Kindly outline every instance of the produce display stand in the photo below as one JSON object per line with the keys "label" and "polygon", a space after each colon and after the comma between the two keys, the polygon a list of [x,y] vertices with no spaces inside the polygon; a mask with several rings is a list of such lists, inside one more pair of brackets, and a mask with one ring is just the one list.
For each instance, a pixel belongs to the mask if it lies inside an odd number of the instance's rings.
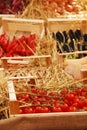
{"label": "produce display stand", "polygon": [[[74,112],[63,112],[45,113],[25,114],[19,114],[19,110],[20,108],[19,103],[17,100],[17,94],[15,90],[14,80],[29,79],[29,82],[32,87],[32,85],[37,85],[35,81],[37,80],[37,77],[28,73],[28,74],[25,72],[26,75],[22,76],[19,76],[15,75],[15,70],[19,69],[27,68],[32,63],[31,60],[34,59],[38,60],[38,64],[40,65],[39,62],[41,60],[45,59],[46,64],[45,65],[46,69],[47,68],[50,66],[51,62],[51,55],[39,55],[41,56],[34,55],[34,56],[6,57],[2,57],[1,60],[1,67],[4,68],[5,79],[7,80],[8,93],[9,97],[9,115],[10,119],[7,121],[3,123],[3,121],[0,122],[0,129],[6,130],[9,129],[13,130],[13,124],[14,126],[14,130],[28,130],[26,129],[35,130],[58,130],[56,129],[63,130],[86,130],[87,128],[87,113],[86,111]],[[66,18],[65,17],[61,18],[48,18],[47,21],[43,20],[15,18],[13,18],[1,17],[2,22],[2,26],[1,33],[5,33],[9,35],[10,39],[13,39],[14,37],[18,37],[23,34],[36,33],[39,37],[41,40],[46,33],[52,34],[52,32],[62,31],[71,29],[75,30],[75,29],[79,28],[85,33],[87,33],[87,21],[86,17],[83,16],[80,18],[79,14],[78,17],[73,17],[73,18],[70,16]],[[76,52],[64,53],[58,53],[57,57],[58,61],[56,64],[59,64],[60,67],[62,62],[63,64],[64,62],[64,56],[76,54],[83,54],[83,53],[87,54],[87,51],[74,51]],[[82,69],[81,70],[81,71],[83,78],[87,78],[87,66]],[[13,75],[9,76],[9,70],[12,71]],[[87,84],[86,79],[83,83],[83,84]],[[6,73],[8,70],[8,76]],[[41,66],[38,66],[39,69]],[[53,66],[55,65],[54,63]]]}
{"label": "produce display stand", "polygon": [[[49,129],[51,130],[55,130],[59,129],[64,130],[64,129],[75,130],[80,130],[78,129],[86,130],[87,126],[87,113],[86,111],[82,112],[62,112],[58,113],[60,112],[52,113],[44,113],[28,114],[18,114],[19,112],[19,104],[16,98],[15,88],[14,87],[13,80],[16,80],[22,78],[28,78],[33,79],[31,78],[35,79],[36,78],[31,76],[28,76],[24,77],[13,77],[9,78],[8,83],[9,95],[9,99],[10,115],[9,124],[9,128],[12,129],[12,124],[15,124],[17,122],[16,126],[15,126],[14,130],[19,128],[25,130],[25,129],[36,130],[38,127],[38,130],[46,130],[44,129],[49,130]],[[5,130],[6,127],[4,128],[4,123],[5,125],[5,126],[8,125],[8,121],[4,122],[2,122],[0,126],[1,127]],[[20,122],[21,120],[21,124],[20,126]],[[23,125],[22,127],[22,123],[23,121]]]}

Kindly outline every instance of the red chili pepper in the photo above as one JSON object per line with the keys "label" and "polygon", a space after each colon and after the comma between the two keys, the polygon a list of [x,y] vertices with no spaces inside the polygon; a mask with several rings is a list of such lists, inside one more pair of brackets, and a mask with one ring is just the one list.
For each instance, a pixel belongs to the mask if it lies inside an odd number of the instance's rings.
{"label": "red chili pepper", "polygon": [[27,37],[23,35],[23,37],[22,35],[19,39],[20,42],[26,41]]}
{"label": "red chili pepper", "polygon": [[0,34],[0,44],[5,51],[6,51],[7,48],[9,44],[9,38],[6,34],[2,34],[1,36]]}
{"label": "red chili pepper", "polygon": [[0,46],[0,58],[3,57],[4,53],[4,51]]}
{"label": "red chili pepper", "polygon": [[36,35],[35,34],[31,34],[27,39],[27,43],[28,45],[33,51],[34,53],[36,50],[36,46],[37,44],[36,39]]}
{"label": "red chili pepper", "polygon": [[7,52],[8,52],[15,49],[17,47],[17,43],[15,39],[11,42],[10,42],[7,48]]}
{"label": "red chili pepper", "polygon": [[13,4],[14,7],[18,7],[20,5],[21,1],[22,0],[13,0],[12,6]]}
{"label": "red chili pepper", "polygon": [[27,55],[26,54],[26,50],[24,45],[23,44],[23,40],[22,43],[20,39],[17,39],[19,49],[18,52],[20,54],[23,56]]}

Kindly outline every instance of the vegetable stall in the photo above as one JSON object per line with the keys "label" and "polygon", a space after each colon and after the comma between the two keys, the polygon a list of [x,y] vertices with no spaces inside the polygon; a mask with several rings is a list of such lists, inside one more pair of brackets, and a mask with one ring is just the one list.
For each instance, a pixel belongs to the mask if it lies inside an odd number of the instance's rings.
{"label": "vegetable stall", "polygon": [[[31,129],[35,129],[36,125],[38,129],[58,129],[58,125],[60,129],[68,128],[77,129],[86,129],[87,101],[87,18],[86,14],[87,10],[87,1],[85,0],[83,2],[79,0],[54,0],[56,1],[48,0],[21,0],[23,1],[9,0],[10,1],[5,0],[4,2],[0,3],[0,11],[2,15],[1,20],[0,45],[0,71],[1,75],[0,88],[0,115],[1,119],[9,119],[5,122],[7,126],[7,123],[12,120],[10,127],[15,120],[19,122],[19,120],[24,121],[27,125],[27,119],[29,123],[28,128],[30,124]],[[1,120],[1,126],[5,130],[3,123]],[[31,122],[35,124],[35,126],[31,126]],[[24,124],[23,130],[27,129]],[[73,120],[72,124],[69,120]],[[11,17],[7,16],[9,13]],[[52,126],[53,121],[55,125]],[[41,123],[39,125],[38,121]],[[17,128],[15,126],[14,130]]]}

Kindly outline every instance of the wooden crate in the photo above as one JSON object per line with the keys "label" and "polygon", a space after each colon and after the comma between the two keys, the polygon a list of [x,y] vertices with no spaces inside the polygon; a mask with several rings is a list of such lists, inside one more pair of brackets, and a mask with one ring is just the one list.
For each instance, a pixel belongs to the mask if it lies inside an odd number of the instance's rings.
{"label": "wooden crate", "polygon": [[[30,56],[26,57],[28,56],[22,57],[5,57],[1,58],[2,64],[2,68],[4,68],[4,74],[7,80],[11,79],[9,78],[14,79],[18,79],[18,76],[20,79],[20,77],[24,78],[26,76],[30,77],[29,76],[32,78],[33,75],[35,77],[36,74],[34,73],[39,70],[40,70],[40,71],[44,69],[46,69],[50,66],[51,62],[51,55],[43,55],[41,56]],[[35,81],[31,80],[32,83],[35,83],[33,82]]]}
{"label": "wooden crate", "polygon": [[65,30],[65,31],[69,31],[69,29],[73,29],[73,30],[81,28],[80,29],[85,33],[87,33],[87,19],[83,17],[84,18],[79,17],[81,18],[76,17],[78,18],[75,17],[74,19],[72,16],[69,18],[48,18],[48,26],[47,24],[49,32],[55,32],[60,31],[61,32]]}
{"label": "wooden crate", "polygon": [[[77,14],[76,16],[72,15],[72,17],[70,14],[70,16],[58,18],[48,18],[47,25],[46,23],[47,32],[50,34],[52,34],[53,31],[55,33],[59,31],[60,32],[66,31],[67,33],[71,28],[72,30],[81,29],[83,33],[87,33],[87,18],[85,17],[80,17],[80,15],[78,16]],[[79,51],[75,50],[77,51],[66,53],[68,52],[64,53],[58,53],[58,55],[64,56],[68,56],[72,55],[76,54],[74,55],[79,54],[87,54],[87,50],[83,51]]]}
{"label": "wooden crate", "polygon": [[2,18],[2,20],[3,32],[4,32],[9,35],[12,40],[13,36],[15,36],[18,32],[18,35],[24,33],[36,33],[41,39],[43,37],[44,33],[44,20],[36,20],[28,19],[14,18]]}
{"label": "wooden crate", "polygon": [[[27,129],[36,130],[37,127],[38,129],[39,130],[46,130],[44,129],[49,130],[49,129],[51,130],[55,130],[59,129],[63,130],[67,129],[72,130],[78,130],[80,129],[85,130],[87,127],[87,112],[61,112],[57,113],[59,112],[53,113],[43,113],[27,114],[18,114],[19,112],[19,103],[17,102],[15,93],[14,86],[12,80],[11,78],[8,82],[9,93],[10,103],[9,101],[10,113],[9,128],[11,127],[11,123],[17,122],[17,124],[15,128],[20,128],[21,130],[22,124],[20,127],[19,125],[21,121],[21,125],[23,120],[23,122],[26,122],[23,125],[23,130]],[[0,127],[4,125],[0,124]],[[6,127],[6,124],[5,125]]]}
{"label": "wooden crate", "polygon": [[86,130],[87,128],[87,112],[83,113],[62,113],[40,114],[36,114],[24,115],[13,118],[11,118],[7,120],[0,121],[0,129],[1,129],[5,130],[10,129],[12,130],[14,125],[14,130],[20,130],[18,129],[25,130],[38,130],[36,129],[41,130]]}
{"label": "wooden crate", "polygon": [[46,66],[49,66],[51,62],[51,55],[42,55],[40,56],[25,56],[21,57],[23,56],[15,57],[2,57],[1,60],[2,64],[2,68],[8,69],[10,67],[7,65],[11,64],[9,65],[19,65],[20,67],[20,64],[25,65],[29,65],[30,64],[29,60],[36,59],[37,61],[43,59],[41,60],[45,59],[46,63]]}

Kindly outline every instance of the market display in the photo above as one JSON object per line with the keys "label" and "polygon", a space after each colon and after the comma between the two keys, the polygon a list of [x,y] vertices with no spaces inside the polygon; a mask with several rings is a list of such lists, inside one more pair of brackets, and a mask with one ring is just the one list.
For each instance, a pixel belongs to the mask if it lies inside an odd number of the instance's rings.
{"label": "market display", "polygon": [[[87,111],[87,84],[84,82],[87,81],[87,76],[83,77],[80,79],[76,80],[73,75],[71,75],[65,71],[65,65],[64,61],[59,62],[61,55],[63,59],[68,56],[65,54],[68,53],[68,55],[73,52],[74,53],[72,57],[79,59],[87,56],[87,33],[86,29],[83,25],[87,26],[86,16],[82,13],[87,11],[87,1],[69,0],[27,0],[8,0],[10,1],[4,0],[6,1],[0,1],[0,14],[15,14],[18,21],[14,20],[7,24],[5,23],[5,19],[2,18],[3,32],[0,36],[0,66],[2,67],[3,75],[0,75],[0,113],[1,119],[3,113],[5,118],[19,114],[22,116],[22,114],[50,113],[61,112],[83,112]],[[75,15],[74,18],[79,14],[83,14],[80,24],[81,25],[81,29],[79,25],[78,28],[72,21],[72,26],[68,27],[67,25],[68,31],[64,28],[60,31],[61,30],[54,31],[50,30],[50,23],[48,18],[60,18],[66,18]],[[33,22],[33,24],[29,23],[25,19],[36,19],[43,20],[40,27],[39,25],[40,21]],[[11,111],[14,105],[15,107],[17,103],[19,112]],[[24,28],[20,29],[21,25],[31,27],[29,28]],[[39,28],[39,35],[34,32]],[[81,53],[74,54],[77,52],[82,52],[86,51],[85,53]],[[15,95],[15,101],[12,95]],[[73,30],[74,25],[77,27]],[[9,35],[7,34],[11,34],[11,40]],[[65,19],[66,22],[70,19]],[[8,82],[11,82],[10,87]],[[15,27],[17,23],[17,28]],[[35,30],[34,31],[30,31],[34,29]],[[17,31],[19,33],[16,35]],[[59,54],[64,54],[64,56]],[[14,92],[12,91],[14,88]],[[11,107],[11,103],[13,104]],[[54,22],[55,25],[55,19]],[[11,20],[6,20],[9,21]],[[56,28],[57,29],[58,25]],[[71,25],[71,21],[70,22]]]}
{"label": "market display", "polygon": [[[28,74],[28,72],[33,76],[34,82],[32,82],[31,84],[30,79],[22,79],[18,78],[14,78],[13,81],[15,92],[16,97],[19,104],[19,112],[14,114],[28,114],[33,113],[31,114],[38,113],[42,113],[61,112],[71,112],[85,111],[86,103],[86,97],[84,97],[84,105],[80,107],[80,103],[82,103],[83,94],[81,95],[78,94],[78,92],[81,88],[81,93],[85,93],[86,95],[86,92],[83,92],[83,90],[84,86],[86,90],[86,86],[87,85],[83,86],[83,81],[87,79],[82,79],[77,81],[71,76],[66,73],[61,66],[61,65],[56,64],[57,58],[57,53],[56,42],[48,35],[46,35],[46,36],[42,38],[40,43],[37,45],[36,52],[37,55],[44,55],[49,54],[51,55],[51,59],[50,64],[48,67],[44,62],[47,62],[39,59],[38,64],[36,64],[36,68],[34,62],[35,60],[36,62],[35,58],[33,62],[30,62],[30,66],[28,65],[29,68],[31,65],[31,67],[26,74]],[[63,91],[68,92],[64,94]],[[77,106],[75,106],[73,105],[77,104]],[[45,47],[47,48],[49,49],[45,49]],[[71,101],[69,100],[71,97]],[[23,73],[23,68],[22,71]],[[75,96],[74,94],[75,92]]]}

